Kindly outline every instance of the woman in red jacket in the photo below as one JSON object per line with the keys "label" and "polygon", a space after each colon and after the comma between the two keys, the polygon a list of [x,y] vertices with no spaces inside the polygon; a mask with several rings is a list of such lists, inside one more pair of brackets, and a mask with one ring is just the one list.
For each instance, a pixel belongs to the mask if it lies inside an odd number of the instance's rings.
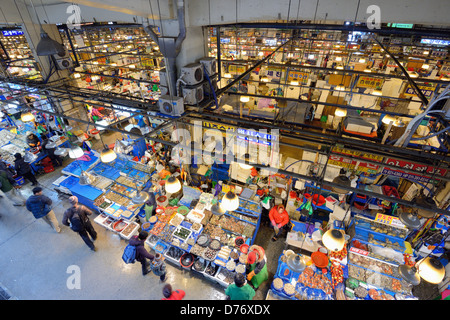
{"label": "woman in red jacket", "polygon": [[269,214],[269,218],[271,222],[272,227],[274,228],[275,234],[272,239],[272,241],[276,241],[280,235],[282,231],[282,229],[287,229],[285,230],[289,231],[291,225],[289,216],[283,205],[279,204],[279,205],[275,206],[270,210]]}

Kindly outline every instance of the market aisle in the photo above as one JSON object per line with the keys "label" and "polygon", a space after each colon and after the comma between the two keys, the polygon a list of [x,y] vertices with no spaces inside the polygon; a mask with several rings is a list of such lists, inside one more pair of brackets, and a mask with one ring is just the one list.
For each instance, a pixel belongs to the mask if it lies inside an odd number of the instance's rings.
{"label": "market aisle", "polygon": [[[5,212],[0,220],[0,250],[2,254],[0,261],[0,283],[14,296],[21,300],[108,299],[114,300],[119,299],[127,300],[136,299],[161,299],[163,284],[159,283],[159,278],[153,275],[142,276],[140,264],[126,265],[121,260],[123,250],[127,242],[111,232],[93,222],[98,234],[96,244],[98,252],[92,252],[83,242],[80,237],[64,225],[60,234],[52,230],[44,221],[36,220],[25,208],[21,208],[17,213]],[[190,272],[185,272],[168,264],[168,282],[175,288],[185,290],[187,299],[198,300],[225,299],[223,288],[208,281],[195,276]],[[61,221],[64,211],[68,206],[68,201],[53,190],[52,182],[60,176],[59,170],[39,177],[39,181],[44,188],[44,193],[54,201],[54,210],[58,220]],[[80,289],[69,289],[67,285],[73,275],[72,268],[80,269]],[[22,193],[28,197],[31,193],[31,187],[29,183],[22,188]]]}

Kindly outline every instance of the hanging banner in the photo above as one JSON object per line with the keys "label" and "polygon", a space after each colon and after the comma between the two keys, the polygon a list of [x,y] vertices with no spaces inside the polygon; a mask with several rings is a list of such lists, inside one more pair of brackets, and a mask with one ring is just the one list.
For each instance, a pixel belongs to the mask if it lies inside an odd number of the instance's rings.
{"label": "hanging banner", "polygon": [[383,161],[383,157],[367,153],[360,152],[342,148],[338,147],[333,147],[332,151],[335,153],[339,153],[356,157],[357,158],[365,159],[378,162],[382,162]]}
{"label": "hanging banner", "polygon": [[[388,168],[383,169],[382,173],[414,181],[427,183],[431,178],[420,175],[420,173],[426,173],[429,175],[434,175],[434,179],[439,180],[439,176],[446,176],[447,170],[425,165],[418,164],[411,162],[389,158],[386,160],[386,164],[387,164],[411,170],[416,171],[418,174],[411,173],[400,170],[395,170]],[[436,182],[433,179],[432,183]]]}
{"label": "hanging banner", "polygon": [[356,171],[372,174],[376,174],[380,166],[376,165],[367,163],[356,160],[345,158],[341,156],[337,155],[330,155],[328,162],[328,164],[334,165]]}
{"label": "hanging banner", "polygon": [[384,80],[379,78],[372,77],[366,76],[360,76],[357,82],[356,86],[362,88],[374,88],[381,87],[383,84]]}

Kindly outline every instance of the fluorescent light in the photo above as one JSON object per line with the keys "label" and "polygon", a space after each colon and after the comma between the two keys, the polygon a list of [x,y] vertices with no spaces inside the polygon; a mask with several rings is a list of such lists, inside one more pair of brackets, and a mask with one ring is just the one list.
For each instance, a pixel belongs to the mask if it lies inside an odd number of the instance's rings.
{"label": "fluorescent light", "polygon": [[299,85],[299,82],[297,81],[290,81],[290,85]]}
{"label": "fluorescent light", "polygon": [[335,116],[341,117],[345,117],[347,114],[347,110],[342,108],[336,108],[335,112]]}
{"label": "fluorescent light", "polygon": [[240,101],[244,103],[248,102],[250,101],[250,97],[248,96],[240,96]]}

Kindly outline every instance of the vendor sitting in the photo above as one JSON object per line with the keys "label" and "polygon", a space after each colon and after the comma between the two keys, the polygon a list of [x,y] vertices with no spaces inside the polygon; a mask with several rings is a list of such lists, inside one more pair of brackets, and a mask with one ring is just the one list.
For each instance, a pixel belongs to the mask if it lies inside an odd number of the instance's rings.
{"label": "vendor sitting", "polygon": [[247,279],[252,285],[256,290],[264,281],[268,280],[267,260],[264,249],[260,246],[256,245],[253,245],[249,247],[247,258]]}
{"label": "vendor sitting", "polygon": [[269,219],[273,228],[274,228],[275,235],[272,237],[272,241],[276,241],[280,235],[283,229],[290,231],[291,227],[290,219],[289,215],[282,204],[278,204],[280,205],[275,206],[270,210],[269,215]]}
{"label": "vendor sitting", "polygon": [[27,134],[26,138],[26,142],[32,149],[41,150],[42,148],[40,139],[37,136],[37,135],[30,131],[28,131]]}

